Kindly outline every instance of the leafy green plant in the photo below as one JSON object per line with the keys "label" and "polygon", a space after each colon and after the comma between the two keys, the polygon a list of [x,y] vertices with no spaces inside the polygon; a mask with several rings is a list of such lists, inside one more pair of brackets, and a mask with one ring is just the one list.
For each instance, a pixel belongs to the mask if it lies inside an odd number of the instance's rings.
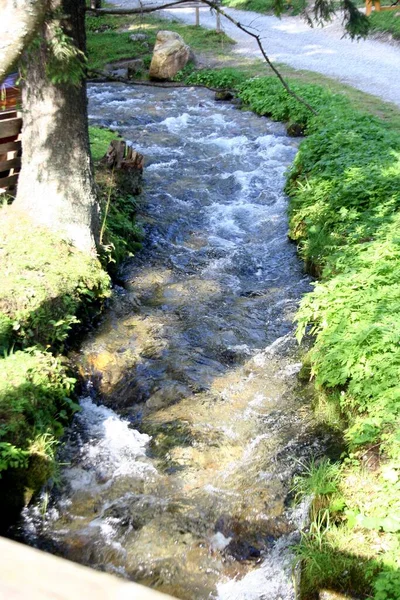
{"label": "leafy green plant", "polygon": [[26,468],[28,464],[28,451],[17,448],[13,445],[7,442],[0,442],[0,479],[1,477],[1,471],[4,471],[10,468]]}
{"label": "leafy green plant", "polygon": [[227,67],[216,70],[214,69],[204,69],[192,72],[184,78],[186,84],[191,85],[202,85],[213,88],[228,89],[235,89],[246,80],[246,75],[237,69]]}
{"label": "leafy green plant", "polygon": [[374,600],[397,600],[400,596],[400,572],[384,571],[379,574],[374,582],[373,586],[374,590]]}

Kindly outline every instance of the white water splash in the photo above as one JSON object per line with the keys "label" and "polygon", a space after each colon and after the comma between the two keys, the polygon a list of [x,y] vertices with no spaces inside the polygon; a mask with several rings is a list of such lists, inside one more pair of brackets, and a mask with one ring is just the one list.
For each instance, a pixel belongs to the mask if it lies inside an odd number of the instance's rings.
{"label": "white water splash", "polygon": [[66,469],[64,473],[74,490],[85,489],[94,483],[94,479],[103,483],[125,475],[142,477],[156,471],[146,458],[146,448],[151,438],[147,434],[142,434],[131,428],[129,422],[121,418],[113,411],[103,406],[98,406],[89,398],[83,398],[81,402],[82,412],[78,414],[77,419],[83,426],[90,438],[80,449],[80,463],[85,465],[85,470],[78,466]]}
{"label": "white water splash", "polygon": [[180,131],[184,128],[188,126],[190,118],[190,116],[188,113],[184,113],[176,117],[169,117],[162,121],[159,126],[165,125],[170,132],[176,133]]}
{"label": "white water splash", "polygon": [[221,583],[217,584],[217,596],[218,600],[295,600],[295,593],[292,581],[293,575],[292,564],[293,558],[289,548],[291,541],[290,536],[278,539],[274,546],[260,567],[246,575],[243,579],[239,580],[234,579]]}

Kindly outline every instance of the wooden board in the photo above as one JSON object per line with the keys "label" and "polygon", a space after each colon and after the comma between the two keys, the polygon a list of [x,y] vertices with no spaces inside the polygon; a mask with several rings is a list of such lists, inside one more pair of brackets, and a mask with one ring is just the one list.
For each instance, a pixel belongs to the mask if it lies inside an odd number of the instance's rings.
{"label": "wooden board", "polygon": [[0,600],[151,600],[173,600],[172,597],[134,583],[78,565],[72,562],[0,537],[1,572],[0,583]]}
{"label": "wooden board", "polygon": [[3,138],[7,138],[18,135],[20,133],[22,124],[22,118],[18,117],[17,118],[5,119],[0,120],[0,140]]}
{"label": "wooden board", "polygon": [[0,143],[0,155],[8,152],[15,151],[17,152],[21,150],[21,141],[9,141],[11,142]]}
{"label": "wooden board", "polygon": [[2,172],[11,169],[19,169],[21,166],[21,158],[15,158],[8,160],[0,161],[0,172]]}
{"label": "wooden board", "polygon": [[16,185],[18,180],[18,173],[14,175],[9,176],[2,178],[0,178],[0,188],[7,188],[5,189],[12,187]]}

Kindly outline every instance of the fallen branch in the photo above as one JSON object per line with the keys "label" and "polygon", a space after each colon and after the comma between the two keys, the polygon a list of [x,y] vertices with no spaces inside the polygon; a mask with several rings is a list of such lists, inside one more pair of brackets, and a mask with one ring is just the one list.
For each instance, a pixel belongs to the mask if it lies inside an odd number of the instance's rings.
{"label": "fallen branch", "polygon": [[[118,82],[126,84],[142,86],[166,88],[201,88],[216,92],[220,91],[220,88],[215,88],[207,86],[203,84],[188,84],[181,82],[167,82],[147,81],[130,79],[107,72],[95,69],[90,69],[88,75],[89,75],[89,81],[102,83],[105,82]],[[94,79],[90,79],[91,74],[98,76]],[[235,93],[231,90],[225,90],[230,92]]]}

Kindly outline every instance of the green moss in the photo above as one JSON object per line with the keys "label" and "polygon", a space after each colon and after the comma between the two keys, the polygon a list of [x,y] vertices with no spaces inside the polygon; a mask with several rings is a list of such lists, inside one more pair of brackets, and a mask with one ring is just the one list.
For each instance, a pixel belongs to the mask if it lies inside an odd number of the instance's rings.
{"label": "green moss", "polygon": [[[0,301],[1,327],[3,346],[6,342],[26,346],[37,344],[59,348],[65,341],[73,325],[90,314],[97,301],[109,296],[109,279],[97,259],[85,255],[44,228],[34,226],[25,215],[20,214],[11,207],[3,207],[0,212]],[[12,321],[12,336],[9,328]]]}
{"label": "green moss", "polygon": [[92,159],[96,162],[103,158],[107,151],[109,145],[111,141],[119,137],[117,133],[112,131],[108,129],[95,126],[89,126],[89,132],[90,144]]}

